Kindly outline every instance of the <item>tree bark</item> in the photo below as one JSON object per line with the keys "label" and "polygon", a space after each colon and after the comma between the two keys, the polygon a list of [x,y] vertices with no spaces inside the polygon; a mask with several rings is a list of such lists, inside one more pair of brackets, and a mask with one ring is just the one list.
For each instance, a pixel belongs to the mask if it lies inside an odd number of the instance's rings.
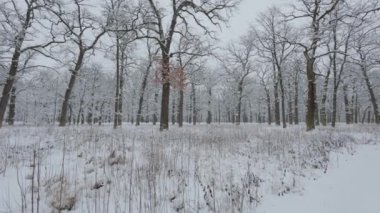
{"label": "tree bark", "polygon": [[71,125],[72,120],[72,116],[73,112],[72,107],[73,106],[69,105],[69,120],[68,118],[69,122],[69,125]]}
{"label": "tree bark", "polygon": [[[175,102],[176,98],[174,97],[172,103],[172,114],[171,118],[172,122],[172,125],[174,125],[176,121],[176,112],[175,108],[176,104]],[[173,93],[173,97],[174,95],[175,96],[175,93]]]}
{"label": "tree bark", "polygon": [[349,85],[345,84],[343,86],[344,102],[345,110],[345,114],[346,124],[350,124],[352,123],[351,118],[351,111],[350,104],[347,92],[348,86]]}
{"label": "tree bark", "polygon": [[192,117],[193,115],[192,121],[193,125],[196,125],[197,121],[197,113],[196,102],[196,98],[195,83],[191,83],[192,93]]}
{"label": "tree bark", "polygon": [[319,115],[319,105],[317,102],[316,105],[314,116],[316,116],[314,118],[316,127],[317,126],[321,125],[320,124]]}
{"label": "tree bark", "polygon": [[264,88],[265,92],[265,97],[266,95],[265,101],[266,99],[267,108],[268,124],[271,125],[272,123],[272,114],[271,103],[269,90],[268,88]]}
{"label": "tree bark", "polygon": [[280,112],[280,104],[278,90],[278,83],[275,82],[274,87],[274,109],[275,121],[276,125],[280,126],[281,125]]}
{"label": "tree bark", "polygon": [[67,121],[67,112],[71,94],[75,84],[76,78],[82,66],[84,55],[85,53],[83,49],[80,49],[80,50],[75,66],[74,70],[71,71],[71,75],[69,83],[65,93],[64,100],[62,105],[60,119],[59,126],[63,127],[64,126],[66,125]]}
{"label": "tree bark", "polygon": [[295,93],[294,96],[294,121],[295,125],[298,125],[299,123],[299,108],[298,101],[299,103],[298,99],[299,93],[298,82],[299,78],[298,77],[298,70],[296,73],[294,84]]}
{"label": "tree bark", "polygon": [[366,85],[367,88],[370,96],[370,99],[374,113],[375,122],[376,124],[380,124],[380,116],[377,102],[375,94],[371,83],[368,76],[366,67],[363,65],[361,66],[362,74],[363,74]]}
{"label": "tree bark", "polygon": [[207,124],[211,124],[212,120],[211,104],[212,94],[212,89],[210,88],[208,88],[208,105],[207,118],[206,120]]}
{"label": "tree bark", "polygon": [[170,81],[169,77],[170,69],[170,58],[168,54],[168,51],[164,50],[166,51],[161,51],[163,52],[162,61],[162,78],[163,82],[162,89],[161,112],[160,121],[160,131],[167,130],[169,129],[169,111],[170,91]]}
{"label": "tree bark", "polygon": [[22,26],[22,28],[20,32],[15,38],[15,45],[10,67],[6,81],[6,82],[3,89],[2,94],[0,101],[0,128],[2,127],[6,110],[9,100],[11,91],[15,82],[18,69],[19,61],[21,54],[21,50],[23,43],[25,39],[27,29],[30,27],[33,16],[34,4],[30,3],[28,6],[25,16],[25,20]]}
{"label": "tree bark", "polygon": [[192,122],[192,114],[193,110],[192,101],[193,97],[192,99],[193,94],[192,89],[190,95],[189,99],[190,98],[189,102],[190,104],[189,103],[188,114],[187,112],[188,119],[187,119],[189,124],[193,123]]}
{"label": "tree bark", "polygon": [[267,108],[268,124],[271,125],[272,121],[271,105],[271,101],[270,94],[268,89],[265,89],[266,93],[266,98]]}
{"label": "tree bark", "polygon": [[285,91],[283,83],[282,69],[279,66],[278,71],[279,82],[281,94],[281,110],[282,118],[283,128],[286,128],[286,115],[285,110],[286,112],[285,107]]}
{"label": "tree bark", "polygon": [[288,116],[289,124],[291,124],[292,126],[293,122],[293,110],[292,101],[291,86],[290,82],[289,80],[288,86],[289,90],[288,105]]}
{"label": "tree bark", "polygon": [[77,116],[77,123],[75,124],[79,125],[80,121],[80,117],[83,111],[84,97],[85,97],[86,89],[86,82],[88,81],[85,81],[85,83],[83,91],[81,98],[80,97],[79,110]]}
{"label": "tree bark", "polygon": [[16,100],[16,87],[13,87],[11,91],[10,101],[9,105],[8,120],[8,124],[9,126],[13,126],[14,125],[15,117]]}
{"label": "tree bark", "polygon": [[119,38],[116,38],[116,76],[116,90],[114,108],[114,122],[113,127],[116,129],[118,127],[119,113],[119,107],[120,89],[120,43]]}
{"label": "tree bark", "polygon": [[313,58],[308,58],[307,61],[307,66],[306,70],[307,70],[308,90],[307,108],[306,119],[306,131],[310,131],[315,129],[315,120],[316,102],[316,88],[315,81],[316,79],[314,69],[314,65],[315,59]]}
{"label": "tree bark", "polygon": [[358,96],[356,88],[355,89],[355,113],[354,118],[356,125],[359,121],[358,122],[359,117],[359,109]]}
{"label": "tree bark", "polygon": [[152,62],[150,61],[146,70],[145,71],[143,78],[143,80],[141,86],[139,101],[137,114],[136,119],[136,126],[139,126],[140,124],[142,110],[144,99],[145,92],[147,85],[148,79],[150,72],[152,64]]}
{"label": "tree bark", "polygon": [[121,53],[120,73],[119,80],[119,90],[118,107],[118,111],[117,124],[118,126],[122,126],[123,114],[123,97],[124,79],[124,66],[125,54],[123,50]]}
{"label": "tree bark", "polygon": [[371,123],[371,112],[369,109],[367,117],[367,122],[368,124]]}
{"label": "tree bark", "polygon": [[327,71],[325,78],[324,77],[323,91],[321,103],[320,115],[320,119],[322,126],[327,126],[327,120],[326,105],[328,89],[329,80],[330,76],[332,63],[332,59],[330,57],[330,66],[328,70]]}
{"label": "tree bark", "polygon": [[158,95],[156,92],[154,95],[154,99],[155,105],[153,117],[153,125],[156,125],[157,121],[158,121],[157,114],[158,97]]}
{"label": "tree bark", "polygon": [[362,118],[361,119],[361,123],[364,124],[367,113],[367,109],[368,111],[370,107],[369,106],[366,108],[365,109],[363,112]]}
{"label": "tree bark", "polygon": [[184,92],[182,88],[179,92],[179,96],[178,111],[178,119],[177,117],[178,122],[178,126],[181,127],[183,126],[183,113],[184,97]]}
{"label": "tree bark", "polygon": [[18,68],[18,64],[21,53],[20,50],[21,49],[21,45],[17,45],[15,51],[13,55],[11,64],[7,79],[3,89],[2,95],[0,101],[0,128],[1,128],[3,123],[4,117],[9,100],[11,91],[15,80]]}
{"label": "tree bark", "polygon": [[240,125],[241,119],[241,112],[242,104],[243,88],[243,81],[240,81],[238,87],[238,100],[237,109],[236,107],[237,112],[235,122],[236,120],[236,125]]}

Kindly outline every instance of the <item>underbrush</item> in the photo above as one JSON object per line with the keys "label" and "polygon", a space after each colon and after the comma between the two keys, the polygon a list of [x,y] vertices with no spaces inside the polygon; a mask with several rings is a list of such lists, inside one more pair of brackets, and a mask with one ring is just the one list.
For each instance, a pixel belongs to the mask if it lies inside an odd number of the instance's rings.
{"label": "underbrush", "polygon": [[60,212],[64,211],[77,212],[239,212],[252,212],[268,194],[282,195],[293,191],[301,190],[304,178],[313,177],[314,172],[328,172],[332,152],[354,152],[355,144],[376,143],[380,135],[374,126],[342,126],[336,129],[321,128],[313,132],[306,133],[303,128],[294,126],[285,130],[281,128],[252,124],[237,127],[232,124],[187,126],[180,128],[174,127],[162,133],[148,125],[139,127],[128,126],[114,131],[109,127],[18,127],[1,129],[0,150],[0,212]]}

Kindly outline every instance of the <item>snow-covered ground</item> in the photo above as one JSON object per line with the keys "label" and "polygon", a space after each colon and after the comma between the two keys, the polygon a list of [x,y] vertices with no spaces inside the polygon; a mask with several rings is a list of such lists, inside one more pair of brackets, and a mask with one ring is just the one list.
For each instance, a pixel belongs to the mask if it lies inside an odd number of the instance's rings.
{"label": "snow-covered ground", "polygon": [[346,155],[339,155],[339,161],[331,162],[335,166],[328,170],[327,174],[322,175],[319,179],[306,181],[306,186],[304,192],[289,194],[282,197],[273,197],[267,198],[259,208],[257,213],[314,213],[357,213],[361,212],[370,213],[380,213],[380,145],[368,145],[359,147],[357,152],[354,156]]}
{"label": "snow-covered ground", "polygon": [[[379,187],[376,161],[380,163],[379,156],[380,131],[376,125],[350,126],[342,125],[335,129],[329,127],[306,133],[303,126],[294,126],[285,130],[281,128],[255,124],[248,124],[237,127],[230,124],[186,126],[182,128],[173,127],[169,131],[161,133],[154,127],[147,125],[137,127],[127,124],[122,129],[114,130],[109,126],[75,126],[63,128],[53,127],[17,127],[0,129],[0,212],[54,212],[139,212],[257,212],[264,213],[283,212],[287,207],[292,213],[299,202],[317,212],[350,212],[337,209],[344,204],[366,210],[366,202],[376,205],[376,192]],[[300,212],[313,212],[310,210],[300,209]]]}

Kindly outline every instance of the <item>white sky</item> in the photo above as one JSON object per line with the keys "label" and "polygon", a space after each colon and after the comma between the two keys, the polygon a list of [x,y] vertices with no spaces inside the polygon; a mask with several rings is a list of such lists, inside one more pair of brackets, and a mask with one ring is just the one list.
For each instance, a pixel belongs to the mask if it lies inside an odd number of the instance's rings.
{"label": "white sky", "polygon": [[236,39],[247,31],[249,26],[258,16],[260,12],[264,12],[268,7],[274,6],[281,7],[290,4],[293,0],[243,0],[241,4],[239,5],[238,10],[235,11],[232,18],[229,23],[229,28],[223,30],[223,31],[220,35],[220,39],[224,42],[232,39]]}

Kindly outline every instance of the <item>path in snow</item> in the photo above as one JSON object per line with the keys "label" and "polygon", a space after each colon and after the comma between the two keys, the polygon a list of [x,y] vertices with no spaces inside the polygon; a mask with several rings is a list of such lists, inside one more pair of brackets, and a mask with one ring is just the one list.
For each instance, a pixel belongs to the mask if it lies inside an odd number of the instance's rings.
{"label": "path in snow", "polygon": [[305,190],[302,194],[288,194],[282,197],[268,197],[258,209],[257,213],[380,213],[380,145],[367,145],[358,147],[357,152],[354,156],[343,155],[339,157],[339,166],[332,168],[325,174],[315,181],[308,181],[305,185]]}

